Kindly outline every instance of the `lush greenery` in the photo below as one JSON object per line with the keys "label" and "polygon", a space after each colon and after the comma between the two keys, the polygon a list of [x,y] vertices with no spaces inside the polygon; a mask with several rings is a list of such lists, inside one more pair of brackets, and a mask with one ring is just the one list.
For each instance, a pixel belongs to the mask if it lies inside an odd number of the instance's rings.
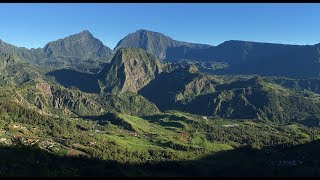
{"label": "lush greenery", "polygon": [[[296,161],[306,163],[297,165],[302,175],[311,171],[314,154],[307,154],[306,160],[302,154],[298,156],[292,156],[295,151],[291,151],[291,155],[283,154],[283,148],[290,148],[296,146],[300,149],[297,153],[307,149],[313,153],[313,149],[299,148],[301,144],[310,143],[320,138],[320,132],[318,128],[310,128],[294,123],[282,125],[249,120],[234,121],[204,117],[173,111],[140,117],[121,114],[108,114],[101,116],[78,118],[55,118],[40,114],[13,103],[2,103],[0,107],[1,119],[1,163],[0,168],[3,175],[23,176],[28,175],[62,176],[87,175],[115,175],[119,176],[144,175],[238,175],[296,175],[280,169],[287,169],[289,165],[276,165],[281,161],[292,158]],[[240,161],[245,163],[236,171],[235,165]],[[261,174],[253,170],[251,174],[247,169],[254,166]],[[254,161],[241,161],[247,158],[253,159],[257,157]],[[262,169],[264,162],[268,165],[266,169]],[[176,170],[169,168],[174,166],[181,167]],[[271,159],[267,158],[266,154],[270,153]],[[33,171],[36,167],[38,171]]]}
{"label": "lush greenery", "polygon": [[[319,165],[320,107],[319,80],[315,78],[311,79],[293,79],[278,77],[262,77],[255,75],[214,75],[209,73],[223,71],[249,64],[255,55],[259,58],[260,50],[270,45],[245,42],[231,41],[217,47],[175,41],[161,34],[148,31],[140,30],[124,38],[118,45],[114,53],[86,31],[47,44],[44,48],[33,49],[17,48],[1,41],[0,46],[0,175],[7,176],[91,176],[104,175],[127,176],[196,176],[217,175],[221,176],[238,175],[280,175],[319,175]],[[178,61],[179,56],[192,51],[214,51],[209,53],[210,61],[181,59],[180,64],[164,63],[160,59],[174,57],[173,61]],[[297,76],[305,71],[289,68],[282,72],[287,75]],[[241,69],[253,68],[248,73],[260,70],[257,66],[263,59]],[[265,65],[264,69],[278,76],[278,70]],[[140,46],[139,50],[121,46]],[[243,62],[233,67],[240,56]],[[271,60],[286,57],[284,53]],[[279,67],[283,66],[289,59],[285,59]],[[315,74],[313,69],[307,76]],[[293,47],[297,51],[302,47]],[[262,70],[262,75],[269,75]],[[287,48],[281,45],[281,49]]]}

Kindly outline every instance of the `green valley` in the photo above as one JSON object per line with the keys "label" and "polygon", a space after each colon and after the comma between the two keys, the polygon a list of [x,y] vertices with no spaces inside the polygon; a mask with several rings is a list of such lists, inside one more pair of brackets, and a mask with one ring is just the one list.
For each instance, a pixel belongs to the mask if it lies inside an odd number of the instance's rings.
{"label": "green valley", "polygon": [[[257,73],[267,58],[264,48],[275,54],[275,61],[285,56],[289,51],[302,52],[293,61],[298,66],[303,66],[302,71],[317,63],[312,60],[318,55],[314,51],[314,46],[305,47],[231,41],[215,46],[177,41],[160,33],[144,30],[139,30],[124,37],[112,51],[87,30],[46,44],[43,48],[33,49],[20,48],[0,41],[0,176],[7,176],[310,176],[320,176],[320,171],[318,150],[320,145],[320,101],[319,80],[316,75],[318,71],[316,64],[308,74],[289,67],[280,73],[270,66]],[[297,60],[306,54],[307,64]],[[287,62],[282,60],[278,68]]]}

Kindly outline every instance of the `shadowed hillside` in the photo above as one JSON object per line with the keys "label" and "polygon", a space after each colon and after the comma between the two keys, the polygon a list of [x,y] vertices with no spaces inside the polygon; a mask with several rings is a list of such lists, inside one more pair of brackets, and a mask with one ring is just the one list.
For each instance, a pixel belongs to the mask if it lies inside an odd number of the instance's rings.
{"label": "shadowed hillside", "polygon": [[62,70],[58,70],[47,73],[47,75],[55,77],[56,80],[62,85],[67,88],[74,87],[75,87],[84,92],[91,93],[99,93],[100,91],[99,85],[95,74],[84,73],[73,70],[65,69],[60,69]]}
{"label": "shadowed hillside", "polygon": [[153,162],[138,164],[124,164],[113,161],[105,161],[78,156],[57,156],[35,147],[27,147],[22,145],[18,145],[13,147],[1,147],[0,164],[1,176],[316,176],[320,175],[319,164],[320,156],[318,152],[320,148],[319,140],[311,143],[295,146],[280,146],[264,148],[259,150],[246,147],[217,153],[197,160],[187,161],[173,161]]}

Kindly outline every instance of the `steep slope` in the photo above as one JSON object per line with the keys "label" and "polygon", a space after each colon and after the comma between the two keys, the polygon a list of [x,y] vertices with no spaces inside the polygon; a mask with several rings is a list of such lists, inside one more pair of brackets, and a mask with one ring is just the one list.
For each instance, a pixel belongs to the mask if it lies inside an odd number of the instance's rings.
{"label": "steep slope", "polygon": [[201,94],[204,94],[215,91],[213,84],[214,84],[213,79],[210,79],[205,76],[200,74],[195,66],[189,66],[187,67],[181,67],[176,69],[171,72],[166,72],[159,75],[147,85],[141,89],[138,93],[142,95],[148,99],[156,104],[160,110],[179,109],[176,102],[181,102],[186,103]]}
{"label": "steep slope", "polygon": [[7,53],[0,52],[0,84],[5,84],[20,85],[29,81],[37,79],[37,78],[41,78],[42,76],[41,70],[35,66],[21,59],[16,55]]}
{"label": "steep slope", "polygon": [[126,91],[136,92],[138,91],[152,80],[158,74],[162,72],[162,65],[159,60],[150,54],[141,49],[122,48],[117,51],[112,60],[111,63],[104,67],[98,74],[99,81],[103,92],[108,93],[122,93]]}
{"label": "steep slope", "polygon": [[127,92],[117,95],[112,94],[108,95],[103,98],[104,108],[112,112],[127,114],[136,116],[140,116],[151,115],[160,113],[160,112],[156,105],[155,105],[151,102],[142,96],[138,94],[130,92]]}
{"label": "steep slope", "polygon": [[184,46],[197,49],[203,49],[211,47],[210,45],[198,44],[179,41],[174,40],[171,38],[163,34],[156,32],[141,29],[133,33],[129,34],[119,41],[117,45],[114,50],[116,51],[117,50],[123,47],[132,48],[141,48],[157,57],[161,60],[165,59],[166,57],[166,52],[169,47],[175,47]]}

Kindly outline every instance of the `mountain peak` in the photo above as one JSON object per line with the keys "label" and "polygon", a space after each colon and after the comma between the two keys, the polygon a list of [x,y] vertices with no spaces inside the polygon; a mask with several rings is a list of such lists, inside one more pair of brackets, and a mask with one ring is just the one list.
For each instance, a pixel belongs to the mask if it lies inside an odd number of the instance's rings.
{"label": "mountain peak", "polygon": [[84,30],[84,31],[79,32],[81,33],[74,34],[77,35],[81,35],[92,36],[93,37],[92,33],[88,30]]}
{"label": "mountain peak", "polygon": [[68,36],[62,39],[62,40],[66,40],[70,39],[74,40],[74,38],[81,38],[79,39],[83,38],[83,40],[94,40],[97,38],[94,38],[92,34],[87,30],[83,30],[85,31],[82,31],[78,33]]}
{"label": "mountain peak", "polygon": [[155,34],[159,34],[165,36],[167,36],[159,32],[148,30],[144,29],[140,29],[135,32],[133,33],[146,33]]}
{"label": "mountain peak", "polygon": [[81,32],[79,33],[87,33],[91,34],[89,30],[85,30]]}
{"label": "mountain peak", "polygon": [[149,31],[144,29],[140,29],[135,32],[136,33],[145,32]]}
{"label": "mountain peak", "polygon": [[158,32],[151,31],[143,29],[140,29],[132,33],[129,34],[119,41],[117,45],[114,50],[116,51],[122,47],[137,48],[141,48],[149,53],[153,54],[154,55],[161,60],[166,59],[166,55],[168,47],[179,47],[183,45],[184,45],[191,48],[199,49],[211,47],[210,45],[197,44],[193,43],[184,42],[175,40],[170,37]]}
{"label": "mountain peak", "polygon": [[48,43],[44,48],[45,53],[47,56],[54,57],[58,56],[75,57],[81,57],[88,58],[98,53],[99,54],[107,54],[105,53],[100,53],[100,51],[112,51],[108,49],[110,48],[105,47],[102,42],[94,37],[93,36],[88,30],[87,30],[82,31],[82,32],[68,36],[62,39]]}

